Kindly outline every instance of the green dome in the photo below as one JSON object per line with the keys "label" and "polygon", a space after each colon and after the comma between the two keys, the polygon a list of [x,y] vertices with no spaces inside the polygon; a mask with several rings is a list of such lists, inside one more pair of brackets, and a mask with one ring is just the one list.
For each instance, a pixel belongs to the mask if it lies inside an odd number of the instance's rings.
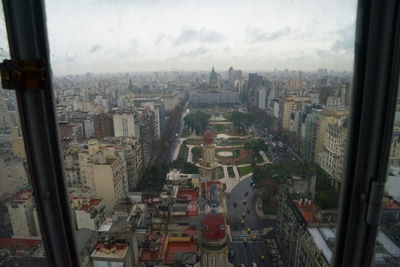
{"label": "green dome", "polygon": [[210,76],[210,81],[213,80],[217,80],[217,74],[214,69],[214,67],[212,67],[212,72],[211,70],[210,74],[209,78]]}

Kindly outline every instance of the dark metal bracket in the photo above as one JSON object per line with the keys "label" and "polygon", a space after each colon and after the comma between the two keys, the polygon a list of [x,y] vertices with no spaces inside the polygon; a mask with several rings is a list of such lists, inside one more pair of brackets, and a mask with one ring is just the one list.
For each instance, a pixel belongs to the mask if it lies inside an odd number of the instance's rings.
{"label": "dark metal bracket", "polygon": [[44,60],[5,60],[0,64],[2,87],[5,89],[26,90],[41,89],[48,89],[48,77]]}

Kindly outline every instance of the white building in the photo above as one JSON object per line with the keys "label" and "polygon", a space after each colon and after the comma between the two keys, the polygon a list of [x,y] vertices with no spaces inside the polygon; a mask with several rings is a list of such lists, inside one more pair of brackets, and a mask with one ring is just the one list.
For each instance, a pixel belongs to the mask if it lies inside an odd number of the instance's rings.
{"label": "white building", "polygon": [[36,208],[35,207],[34,198],[31,190],[22,190],[13,196],[8,200],[6,204],[10,218],[13,233],[11,238],[22,239],[41,239],[41,235],[39,225]]}
{"label": "white building", "polygon": [[114,132],[114,136],[117,137],[135,137],[135,133],[134,116],[131,114],[124,113],[122,114],[116,114],[113,116]]}
{"label": "white building", "polygon": [[263,87],[258,90],[258,108],[261,109],[266,109],[266,88]]}
{"label": "white building", "polygon": [[84,204],[75,211],[77,226],[78,229],[83,229],[83,228],[95,231],[99,230],[97,229],[101,226],[105,219],[105,206],[104,202],[102,198],[91,198],[90,201]]}

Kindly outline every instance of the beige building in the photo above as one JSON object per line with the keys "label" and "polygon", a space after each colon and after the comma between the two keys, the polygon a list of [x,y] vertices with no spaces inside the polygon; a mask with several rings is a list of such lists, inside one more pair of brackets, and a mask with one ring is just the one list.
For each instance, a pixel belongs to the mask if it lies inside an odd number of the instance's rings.
{"label": "beige building", "polygon": [[104,198],[106,207],[106,211],[112,210],[112,209],[116,203],[127,195],[128,188],[123,186],[126,179],[122,160],[117,156],[108,153],[104,153],[104,151],[100,150],[97,140],[90,140],[88,144],[87,150],[82,150],[79,155],[81,178],[83,185],[90,187],[94,196]]}
{"label": "beige building", "polygon": [[293,90],[305,88],[305,81],[301,79],[289,79],[287,82],[287,86],[289,90]]}
{"label": "beige building", "polygon": [[280,112],[282,128],[287,129],[289,129],[290,124],[290,120],[292,112],[292,111],[297,110],[303,111],[306,105],[311,103],[311,98],[307,97],[302,97],[290,96],[280,102]]}
{"label": "beige building", "polygon": [[10,218],[13,233],[11,238],[20,239],[41,239],[41,236],[38,219],[33,195],[31,190],[26,189],[21,191],[17,193],[8,200],[6,204]]}
{"label": "beige building", "polygon": [[322,144],[322,150],[319,154],[319,163],[322,168],[330,175],[334,178],[335,182],[340,183],[343,175],[344,169],[344,164],[345,150],[347,129],[346,122],[345,118],[335,118],[332,123],[329,123],[326,130],[324,134],[324,138]]}
{"label": "beige building", "polygon": [[392,135],[392,139],[389,157],[389,163],[391,166],[400,167],[400,126],[398,125],[394,125]]}
{"label": "beige building", "polygon": [[22,159],[26,159],[26,155],[25,151],[23,138],[19,127],[17,126],[11,128],[12,146],[13,154],[14,156]]}
{"label": "beige building", "polygon": [[19,158],[13,157],[11,153],[0,154],[0,195],[7,194],[13,194],[18,191],[16,190],[25,184],[28,184],[27,170],[25,164],[24,160]]}

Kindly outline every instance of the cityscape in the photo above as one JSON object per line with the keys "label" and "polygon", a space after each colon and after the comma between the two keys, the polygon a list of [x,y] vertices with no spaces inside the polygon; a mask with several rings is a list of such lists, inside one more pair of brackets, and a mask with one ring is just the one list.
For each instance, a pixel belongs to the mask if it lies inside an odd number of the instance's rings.
{"label": "cityscape", "polygon": [[[65,183],[67,187],[77,247],[82,266],[184,266],[329,266],[331,262],[338,211],[339,193],[343,175],[351,90],[352,73],[329,71],[323,68],[313,72],[284,70],[260,73],[247,73],[233,67],[220,71],[211,66],[209,72],[164,72],[70,75],[53,78],[60,142],[63,152]],[[0,242],[2,262],[7,266],[30,264],[47,266],[29,175],[14,94],[10,91],[1,90],[1,162],[1,191]],[[399,231],[400,197],[398,188],[400,180],[400,122],[396,118],[390,156],[390,167],[374,264],[378,266],[399,266]]]}
{"label": "cityscape", "polygon": [[[54,105],[58,136],[59,154],[63,161],[61,179],[45,178],[64,188],[55,195],[69,201],[69,218],[81,267],[116,267],[147,266],[196,267],[325,267],[334,266],[340,241],[344,207],[349,201],[343,201],[349,179],[351,138],[349,131],[356,115],[357,85],[357,69],[355,63],[355,36],[361,32],[355,15],[365,12],[367,5],[358,10],[357,1],[272,1],[207,0],[135,1],[85,1],[57,0],[44,3],[46,48],[49,65],[44,67],[52,91],[46,91]],[[52,266],[48,238],[54,231],[48,234],[39,195],[51,202],[51,189],[36,193],[35,167],[31,160],[38,149],[28,149],[26,122],[20,95],[0,84],[0,267],[28,266],[33,267]],[[362,194],[359,200],[375,207],[366,220],[376,215],[377,235],[369,238],[375,242],[371,267],[400,267],[400,95],[397,100],[391,139],[380,138],[391,142],[386,180],[378,185],[384,192],[382,201],[373,202],[373,195]],[[0,11],[0,61],[11,58],[5,19]]]}

